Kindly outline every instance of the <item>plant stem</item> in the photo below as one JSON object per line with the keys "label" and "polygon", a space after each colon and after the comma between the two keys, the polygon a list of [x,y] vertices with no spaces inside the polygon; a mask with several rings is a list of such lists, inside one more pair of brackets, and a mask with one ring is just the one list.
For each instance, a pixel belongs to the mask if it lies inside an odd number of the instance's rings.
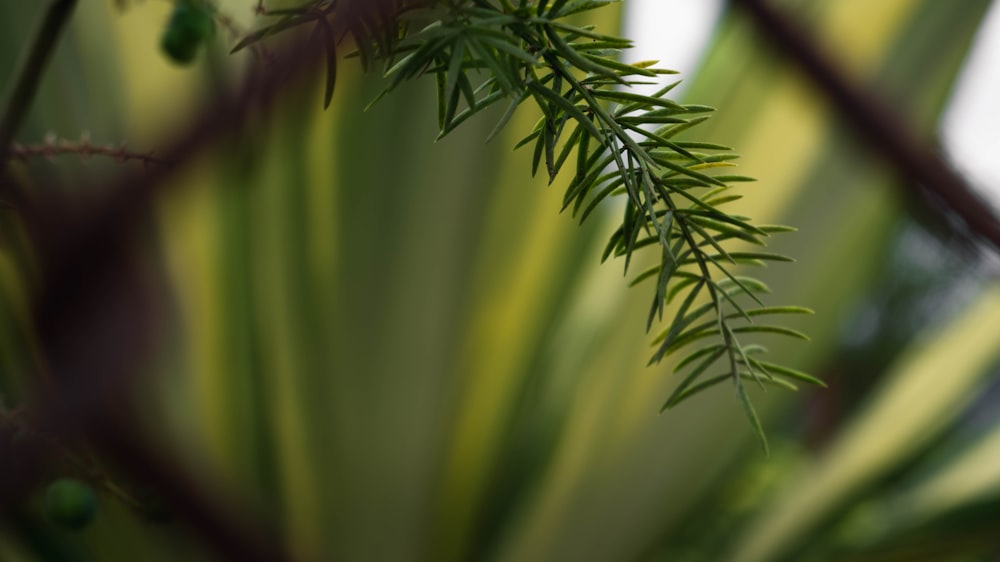
{"label": "plant stem", "polygon": [[945,219],[940,223],[965,240],[982,240],[990,243],[995,251],[1000,250],[1000,219],[957,171],[936,153],[921,143],[918,136],[905,125],[905,121],[876,96],[854,84],[822,49],[780,9],[768,0],[738,0],[733,3],[742,7],[783,55],[795,62],[803,73],[844,117],[849,124],[875,147],[908,182],[899,182],[900,187],[910,188],[918,194],[917,202],[932,210],[931,216],[942,216],[940,205],[960,217],[964,225],[958,225]]}
{"label": "plant stem", "polygon": [[77,0],[54,0],[50,5],[28,49],[22,52],[22,57],[15,72],[15,79],[10,82],[11,88],[5,97],[6,103],[0,118],[0,156],[0,174],[5,170],[11,143],[28,113],[47,63],[64,28],[77,3]]}

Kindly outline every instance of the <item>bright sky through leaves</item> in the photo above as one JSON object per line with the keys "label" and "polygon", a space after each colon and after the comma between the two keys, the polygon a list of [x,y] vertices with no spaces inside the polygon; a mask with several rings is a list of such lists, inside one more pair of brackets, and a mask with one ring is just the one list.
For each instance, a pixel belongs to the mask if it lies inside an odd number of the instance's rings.
{"label": "bright sky through leaves", "polygon": [[961,74],[954,94],[945,113],[942,124],[944,145],[953,162],[970,180],[973,184],[987,192],[994,206],[1000,207],[1000,107],[997,100],[1000,100],[1000,2],[994,1],[976,38],[969,58]]}
{"label": "bright sky through leaves", "polygon": [[[1000,100],[1000,2],[994,1],[975,40],[974,46],[944,115],[941,128],[945,149],[956,166],[974,185],[987,192],[994,205],[1000,207],[1000,111],[996,100]],[[629,61],[652,59],[660,59],[662,66],[680,71],[682,78],[687,79],[695,72],[723,5],[720,0],[629,0],[626,4],[626,36],[636,40],[635,48],[626,52]],[[677,78],[667,76],[663,81]]]}

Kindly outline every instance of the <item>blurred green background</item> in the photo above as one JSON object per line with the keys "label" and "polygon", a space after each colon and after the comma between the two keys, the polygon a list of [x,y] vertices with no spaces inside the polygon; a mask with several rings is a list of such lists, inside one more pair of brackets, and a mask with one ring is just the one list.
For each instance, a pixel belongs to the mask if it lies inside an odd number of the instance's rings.
{"label": "blurred green background", "polygon": [[[628,289],[619,263],[598,264],[616,215],[579,226],[560,209],[564,184],[530,179],[530,154],[510,149],[537,117],[522,108],[504,136],[484,145],[497,116],[480,116],[437,144],[432,82],[409,84],[363,112],[384,84],[344,61],[332,107],[322,111],[322,77],[288,91],[275,111],[253,115],[241,131],[177,172],[143,236],[169,288],[163,337],[137,402],[150,438],[204,477],[206,490],[259,507],[298,559],[362,561],[690,561],[871,560],[986,561],[1000,558],[1000,427],[996,370],[1000,352],[1000,291],[983,265],[910,217],[893,171],[855,137],[795,69],[771,55],[742,12],[724,14],[701,67],[687,82],[686,100],[720,109],[686,138],[732,145],[742,155],[740,172],[760,179],[744,189],[741,211],[761,223],[791,224],[801,231],[775,239],[774,248],[799,260],[764,272],[777,304],[808,305],[818,313],[795,325],[813,336],[810,344],[773,342],[772,352],[784,362],[822,377],[831,388],[794,394],[753,390],[772,443],[772,456],[763,457],[733,392],[722,386],[667,413],[656,413],[674,383],[668,363],[646,368],[651,338],[643,331],[649,287]],[[110,0],[80,3],[18,142],[40,142],[46,133],[153,150],[246,61],[222,31],[194,68],[173,67],[158,51],[158,37],[171,9],[169,2],[137,2],[120,12]],[[781,1],[858,82],[885,98],[929,144],[935,142],[939,116],[989,2],[985,0]],[[0,560],[210,560],[209,553],[178,524],[150,525],[104,494],[96,522],[80,533],[54,529],[32,507],[26,520],[0,531]],[[0,393],[9,407],[24,399],[35,354],[24,305],[32,295],[32,273],[16,247],[16,216],[3,212],[0,257]],[[43,2],[2,2],[0,11],[0,76],[8,77]],[[114,173],[118,163],[61,158],[12,164],[18,177],[43,178]],[[219,0],[220,9],[246,28],[254,24],[251,0]],[[616,31],[627,2],[594,12],[601,30]]]}

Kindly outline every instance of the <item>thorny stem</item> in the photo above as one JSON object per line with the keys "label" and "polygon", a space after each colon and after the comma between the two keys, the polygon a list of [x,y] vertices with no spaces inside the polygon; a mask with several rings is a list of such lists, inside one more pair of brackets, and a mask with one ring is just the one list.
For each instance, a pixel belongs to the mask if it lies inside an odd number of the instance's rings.
{"label": "thorny stem", "polygon": [[86,135],[79,141],[57,140],[51,137],[45,139],[44,143],[23,145],[16,143],[11,143],[8,155],[8,160],[15,159],[25,161],[32,157],[40,157],[51,158],[56,156],[76,154],[82,161],[96,155],[111,158],[121,162],[132,160],[140,161],[144,166],[155,165],[170,167],[174,162],[157,157],[154,152],[141,153],[128,150],[125,144],[115,145],[92,145]]}
{"label": "thorny stem", "polygon": [[[0,118],[0,154],[6,155],[9,151],[11,142],[22,124],[35,97],[39,83],[56,44],[76,5],[78,0],[53,0],[46,13],[30,47],[19,62],[11,88],[6,97],[7,101]],[[0,175],[6,168],[7,157],[0,159]]]}

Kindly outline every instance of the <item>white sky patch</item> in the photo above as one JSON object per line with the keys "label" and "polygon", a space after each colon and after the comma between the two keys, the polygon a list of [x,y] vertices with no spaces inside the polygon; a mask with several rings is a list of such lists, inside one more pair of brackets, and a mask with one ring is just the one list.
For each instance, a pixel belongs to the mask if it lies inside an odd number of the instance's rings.
{"label": "white sky patch", "polygon": [[993,205],[1000,208],[1000,2],[993,1],[973,45],[971,53],[959,78],[954,94],[949,102],[942,121],[942,133],[945,149],[950,159],[972,184],[982,190]]}
{"label": "white sky patch", "polygon": [[[662,84],[691,77],[695,71],[710,40],[710,35],[721,12],[723,4],[722,0],[628,0],[623,6],[625,13],[625,27],[624,36],[635,40],[635,47],[626,51],[623,56],[626,63],[644,60],[660,60],[659,67],[675,70],[682,74],[663,77]],[[672,92],[671,97],[676,98],[684,83]],[[655,91],[656,87],[649,87],[647,92]]]}
{"label": "white sky patch", "polygon": [[[942,118],[942,134],[945,150],[953,164],[1000,209],[1000,1],[994,1],[989,9]],[[665,76],[661,83],[689,78],[697,69],[723,7],[723,0],[630,0],[624,3],[625,17],[625,36],[635,40],[635,47],[624,53],[624,61],[660,60],[659,66],[679,71],[681,76]],[[684,83],[670,94],[675,98],[684,87]],[[656,87],[648,87],[640,90],[651,93]]]}

